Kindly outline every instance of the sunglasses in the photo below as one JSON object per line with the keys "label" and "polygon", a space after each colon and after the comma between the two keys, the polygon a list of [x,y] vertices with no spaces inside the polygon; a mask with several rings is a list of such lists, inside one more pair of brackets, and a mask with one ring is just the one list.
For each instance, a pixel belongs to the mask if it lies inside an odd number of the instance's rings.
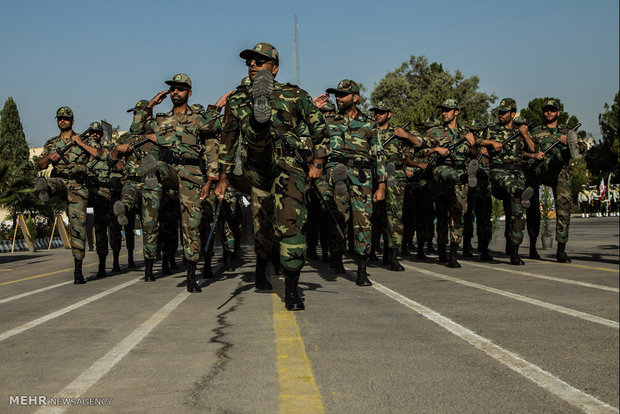
{"label": "sunglasses", "polygon": [[247,67],[250,67],[252,64],[252,62],[255,62],[255,65],[258,67],[262,66],[266,63],[272,62],[272,60],[268,59],[260,58],[256,58],[258,59],[246,59],[245,63]]}
{"label": "sunglasses", "polygon": [[183,92],[189,90],[189,88],[185,86],[184,86],[175,85],[170,87],[169,91],[172,92],[176,90]]}
{"label": "sunglasses", "polygon": [[344,92],[338,91],[334,93],[334,96],[338,98],[342,98],[352,94],[349,92]]}

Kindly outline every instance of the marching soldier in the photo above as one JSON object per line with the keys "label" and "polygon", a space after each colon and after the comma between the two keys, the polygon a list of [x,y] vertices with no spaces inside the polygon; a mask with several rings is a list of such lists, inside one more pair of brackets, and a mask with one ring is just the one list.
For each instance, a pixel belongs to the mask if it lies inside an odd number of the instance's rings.
{"label": "marching soldier", "polygon": [[103,149],[96,149],[86,143],[81,136],[73,131],[74,115],[72,109],[66,106],[58,109],[56,114],[57,124],[61,134],[48,140],[44,146],[43,152],[37,162],[38,170],[45,170],[51,162],[54,167],[49,181],[40,175],[35,184],[35,189],[40,199],[44,202],[49,201],[50,196],[68,202],[67,211],[70,229],[72,253],[74,257],[74,284],[81,284],[86,283],[82,273],[82,265],[85,254],[86,234],[86,211],[88,199],[88,189],[86,185],[87,169],[87,164],[92,158],[105,160],[107,155]]}

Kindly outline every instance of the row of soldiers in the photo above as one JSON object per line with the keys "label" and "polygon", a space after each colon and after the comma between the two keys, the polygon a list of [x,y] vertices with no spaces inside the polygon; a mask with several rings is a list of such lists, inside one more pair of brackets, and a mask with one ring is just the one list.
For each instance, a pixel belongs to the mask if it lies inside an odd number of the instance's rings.
{"label": "row of soldiers", "polygon": [[[191,78],[181,72],[165,83],[170,87],[131,109],[134,118],[128,133],[111,148],[101,148],[72,131],[73,113],[65,106],[56,113],[60,135],[49,140],[38,163],[41,169],[54,164],[52,179],[40,178],[35,185],[40,197],[61,196],[67,200],[77,283],[84,283],[81,268],[84,252],[83,224],[90,187],[84,178],[95,164],[120,171],[121,199],[111,200],[102,208],[113,212],[119,224],[127,224],[129,211],[140,209],[144,235],[145,281],[155,280],[153,269],[161,229],[174,227],[159,218],[164,210],[179,209],[188,292],[201,292],[195,274],[201,255],[210,270],[212,226],[224,201],[235,200],[235,191],[251,195],[256,261],[255,281],[257,289],[272,289],[265,270],[270,259],[281,267],[285,278],[285,304],[288,311],[302,310],[305,306],[298,292],[299,277],[306,258],[306,237],[326,239],[331,267],[336,274],[345,272],[342,260],[348,236],[357,259],[357,286],[371,286],[367,269],[372,243],[372,218],[385,225],[385,234],[387,257],[391,270],[404,271],[397,258],[403,242],[404,202],[415,206],[418,247],[432,239],[434,211],[437,218],[437,241],[440,260],[452,268],[460,267],[456,254],[464,235],[464,217],[469,208],[475,214],[481,259],[490,259],[488,248],[491,233],[490,208],[491,192],[506,201],[512,265],[523,264],[518,249],[524,236],[524,214],[540,183],[551,186],[556,197],[557,215],[558,262],[567,262],[566,247],[570,214],[570,159],[578,156],[577,133],[558,123],[559,107],[556,101],[547,101],[543,108],[544,125],[529,131],[525,122],[516,116],[516,103],[508,97],[500,102],[498,124],[461,126],[458,121],[460,109],[457,100],[449,99],[438,105],[442,119],[425,125],[425,134],[391,126],[391,109],[381,103],[373,108],[374,120],[358,109],[360,87],[347,78],[314,100],[298,86],[276,82],[280,55],[270,43],[260,43],[239,53],[249,70],[240,85],[203,110],[187,104],[192,92]],[[170,112],[153,114],[153,108],[169,96],[173,106]],[[107,187],[106,179],[99,179],[98,193]],[[179,207],[163,207],[167,197]],[[466,236],[464,247],[471,249],[471,236]],[[308,207],[314,205],[315,214],[309,220]],[[526,175],[525,160],[533,164]],[[385,201],[385,209],[373,207]],[[175,254],[163,248],[167,258]],[[328,99],[333,93],[337,107]],[[311,235],[318,228],[321,236]]]}
{"label": "row of soldiers", "polygon": [[609,187],[607,196],[601,202],[601,196],[597,186],[590,186],[589,188],[583,185],[578,195],[578,200],[580,207],[582,217],[593,217],[614,216],[618,216],[619,211],[620,193],[620,185],[617,184]]}

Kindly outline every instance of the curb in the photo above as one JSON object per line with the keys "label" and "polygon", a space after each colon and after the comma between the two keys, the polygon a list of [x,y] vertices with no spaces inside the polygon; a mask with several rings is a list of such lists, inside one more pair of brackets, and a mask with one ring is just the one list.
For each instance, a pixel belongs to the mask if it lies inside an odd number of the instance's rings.
{"label": "curb", "polygon": [[[38,250],[47,250],[49,243],[49,237],[42,239],[35,239],[35,248]],[[4,240],[0,242],[0,253],[10,253],[12,246],[12,240]],[[26,244],[24,239],[19,239],[15,241],[15,247],[14,251],[28,251],[28,247]],[[62,247],[63,245],[60,237],[55,237],[52,239],[52,243],[51,247],[54,248]]]}

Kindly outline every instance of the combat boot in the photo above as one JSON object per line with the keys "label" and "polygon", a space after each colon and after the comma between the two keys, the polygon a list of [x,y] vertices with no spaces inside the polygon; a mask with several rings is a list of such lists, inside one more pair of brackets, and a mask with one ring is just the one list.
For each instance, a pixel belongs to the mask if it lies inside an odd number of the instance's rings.
{"label": "combat boot", "polygon": [[392,254],[392,250],[391,248],[386,246],[384,249],[383,254],[382,261],[382,265],[385,266],[389,265],[390,263],[391,258]]}
{"label": "combat boot", "polygon": [[411,251],[409,249],[409,243],[404,241],[401,247],[401,255],[404,257],[411,255]]}
{"label": "combat boot", "polygon": [[157,161],[152,154],[148,154],[143,157],[141,163],[144,182],[146,188],[152,189],[156,189],[159,184],[157,177]]}
{"label": "combat boot", "polygon": [[119,224],[123,226],[128,225],[129,221],[126,215],[126,209],[123,203],[119,200],[117,200],[113,205],[113,212]]}
{"label": "combat boot", "polygon": [[490,241],[482,240],[480,241],[479,242],[479,247],[480,256],[479,260],[482,261],[491,261],[494,259],[493,258],[490,254],[488,247]]}
{"label": "combat boot", "polygon": [[567,255],[565,251],[566,243],[564,243],[558,242],[556,257],[557,262],[562,263],[569,263],[572,261],[571,260]]}
{"label": "combat boot", "polygon": [[119,260],[119,254],[120,252],[118,251],[114,252],[113,250],[113,264],[112,271],[115,272],[120,272],[121,270]]}
{"label": "combat boot", "polygon": [[531,204],[530,200],[534,194],[534,191],[532,187],[527,187],[522,193],[520,196],[520,200],[522,208],[525,209],[529,208]]}
{"label": "combat boot", "polygon": [[197,266],[197,262],[188,260],[186,263],[187,274],[186,279],[186,287],[187,291],[191,293],[196,292],[202,292],[202,290],[197,283],[195,274]]}
{"label": "combat boot", "polygon": [[357,273],[356,284],[359,286],[372,286],[372,284],[368,278],[366,270],[368,258],[366,255],[360,255],[359,257]]}
{"label": "combat boot", "polygon": [[106,263],[106,256],[99,255],[99,262],[98,271],[96,275],[97,278],[104,278],[107,276],[106,273],[106,266],[105,261]]}
{"label": "combat boot", "polygon": [[145,259],[145,279],[144,277],[145,282],[152,282],[156,281],[156,279],[153,273],[153,268],[155,259]]}
{"label": "combat boot", "polygon": [[233,256],[233,252],[224,250],[223,253],[223,270],[226,271],[231,271],[235,270],[235,268],[232,263]]}
{"label": "combat boot", "polygon": [[368,260],[371,262],[378,262],[379,260],[379,259],[374,250],[375,249],[371,249],[370,254],[369,252]]}
{"label": "combat boot", "polygon": [[49,186],[45,177],[41,176],[39,176],[35,182],[35,191],[40,201],[44,203],[48,203],[50,198],[49,191]]}
{"label": "combat boot", "polygon": [[474,257],[473,252],[473,248],[471,243],[471,239],[464,241],[463,252],[463,257],[465,257],[469,258]]}
{"label": "combat boot", "polygon": [[427,253],[432,254],[436,253],[436,251],[433,246],[432,239],[432,238],[427,241]]}
{"label": "combat boot", "polygon": [[540,261],[541,257],[538,252],[536,246],[537,237],[530,237],[529,256],[530,259],[535,259]]}
{"label": "combat boot", "polygon": [[427,257],[424,252],[424,243],[422,240],[418,239],[418,243],[417,250],[416,258],[419,260],[423,260],[427,259]]}
{"label": "combat boot", "polygon": [[457,258],[457,253],[459,244],[451,241],[450,246],[450,250],[447,263],[447,267],[454,268],[461,268],[461,265],[458,263]]}
{"label": "combat boot", "polygon": [[129,250],[131,251],[128,251],[128,263],[127,267],[130,269],[134,269],[137,267],[133,256],[133,250]]}
{"label": "combat boot", "polygon": [[279,250],[273,250],[271,255],[271,259],[275,275],[280,275],[282,274],[282,270],[280,260]]}
{"label": "combat boot", "polygon": [[398,272],[403,271],[405,270],[398,260],[397,255],[395,250],[392,250],[390,256],[390,270]]}
{"label": "combat boot", "polygon": [[306,256],[307,260],[312,261],[318,260],[319,259],[318,255],[316,251],[316,246],[312,246],[314,247],[308,247],[306,251]]}
{"label": "combat boot", "polygon": [[269,103],[269,98],[273,89],[273,76],[270,70],[261,70],[255,76],[252,87],[253,109],[253,116],[256,121],[261,124],[267,123],[271,118],[271,107]]}
{"label": "combat boot", "polygon": [[524,261],[520,258],[519,251],[519,246],[517,245],[513,245],[511,246],[512,248],[510,258],[510,264],[513,265],[525,265]]}
{"label": "combat boot", "polygon": [[162,274],[165,275],[171,275],[172,273],[169,264],[169,259],[167,254],[166,253],[162,253]]}
{"label": "combat boot", "polygon": [[322,263],[330,263],[329,250],[329,248],[327,247],[322,247]]}
{"label": "combat boot", "polygon": [[505,241],[506,241],[505,246],[505,255],[511,255],[512,251],[512,246],[511,242],[509,238],[506,238]]}
{"label": "combat boot", "polygon": [[177,270],[178,268],[178,267],[175,260],[175,253],[177,252],[173,252],[169,254],[169,265],[171,270]]}
{"label": "combat boot", "polygon": [[447,263],[448,259],[446,252],[446,245],[442,243],[443,244],[438,244],[438,262],[441,263]]}
{"label": "combat boot", "polygon": [[333,253],[331,259],[330,267],[332,268],[335,274],[346,274],[346,270],[343,265],[342,258],[342,253]]}
{"label": "combat boot", "polygon": [[83,276],[82,271],[82,266],[83,260],[78,259],[74,258],[74,284],[85,284],[86,282]]}
{"label": "combat boot", "polygon": [[299,295],[298,289],[298,285],[300,270],[295,271],[284,269],[285,279],[285,292],[284,296],[285,302],[285,306],[288,311],[300,311],[305,309],[304,303]]}
{"label": "combat boot", "polygon": [[202,272],[202,278],[205,279],[210,279],[215,277],[213,272],[212,270],[211,263],[213,255],[213,253],[206,253],[204,256],[204,264]]}
{"label": "combat boot", "polygon": [[273,287],[266,277],[266,267],[269,260],[257,257],[255,273],[255,288],[258,290],[272,290]]}

